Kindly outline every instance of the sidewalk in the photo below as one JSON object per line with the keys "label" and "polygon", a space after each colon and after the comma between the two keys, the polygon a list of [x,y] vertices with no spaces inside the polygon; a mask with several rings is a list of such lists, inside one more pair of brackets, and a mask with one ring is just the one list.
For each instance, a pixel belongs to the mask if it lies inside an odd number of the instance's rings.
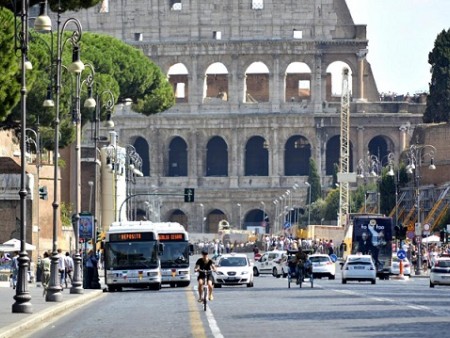
{"label": "sidewalk", "polygon": [[12,313],[12,306],[15,302],[14,298],[16,290],[9,287],[9,282],[0,282],[0,338],[15,337],[20,337],[20,332],[34,326],[38,323],[46,320],[68,309],[76,306],[82,304],[84,305],[94,300],[103,294],[103,283],[101,289],[85,289],[83,294],[70,294],[70,289],[64,289],[62,292],[63,298],[61,302],[46,302],[43,293],[43,288],[33,283],[28,284],[28,291],[31,296],[31,301],[33,313],[29,314],[19,313]]}

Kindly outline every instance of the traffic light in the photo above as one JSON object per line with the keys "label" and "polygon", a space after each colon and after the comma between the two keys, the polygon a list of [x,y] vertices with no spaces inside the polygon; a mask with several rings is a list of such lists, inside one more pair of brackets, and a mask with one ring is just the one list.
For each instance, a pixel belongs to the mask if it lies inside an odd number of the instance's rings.
{"label": "traffic light", "polygon": [[185,188],[184,191],[184,202],[194,202],[194,196],[195,192],[194,188]]}
{"label": "traffic light", "polygon": [[395,235],[396,239],[402,240],[406,239],[406,237],[407,227],[403,227],[400,223],[400,225],[396,225],[394,228]]}
{"label": "traffic light", "polygon": [[45,186],[41,187],[39,187],[39,198],[44,200],[48,200],[48,196],[47,187]]}

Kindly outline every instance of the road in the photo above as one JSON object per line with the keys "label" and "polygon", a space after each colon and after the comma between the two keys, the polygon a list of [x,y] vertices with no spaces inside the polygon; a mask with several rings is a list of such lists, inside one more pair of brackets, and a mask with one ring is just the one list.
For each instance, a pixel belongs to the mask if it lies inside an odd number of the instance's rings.
{"label": "road", "polygon": [[352,282],[341,284],[339,269],[336,280],[321,279],[315,281],[313,289],[307,284],[301,289],[297,287],[288,289],[286,279],[269,276],[256,277],[254,288],[240,287],[225,287],[215,290],[215,299],[209,304],[209,308],[205,313],[196,301],[194,286],[186,288],[173,288],[165,287],[159,291],[128,290],[118,293],[106,293],[99,299],[82,308],[63,315],[51,323],[44,323],[32,332],[28,332],[28,337],[169,337],[173,338],[198,337],[255,337],[262,338],[303,336],[308,337],[427,337],[447,336],[450,325],[450,287],[437,287],[430,289],[427,278],[412,278],[408,280],[377,280],[377,284]]}

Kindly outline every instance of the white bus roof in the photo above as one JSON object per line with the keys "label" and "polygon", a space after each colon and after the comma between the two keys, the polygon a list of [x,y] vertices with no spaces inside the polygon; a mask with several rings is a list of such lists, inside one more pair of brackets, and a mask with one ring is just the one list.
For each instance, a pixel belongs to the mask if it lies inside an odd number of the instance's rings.
{"label": "white bus roof", "polygon": [[153,223],[154,227],[156,228],[158,232],[162,233],[167,232],[184,232],[186,231],[183,225],[180,224],[176,222],[160,222],[156,223]]}
{"label": "white bus roof", "polygon": [[107,233],[128,232],[151,231],[153,231],[158,232],[153,222],[147,221],[125,221],[123,222],[113,222],[110,227]]}

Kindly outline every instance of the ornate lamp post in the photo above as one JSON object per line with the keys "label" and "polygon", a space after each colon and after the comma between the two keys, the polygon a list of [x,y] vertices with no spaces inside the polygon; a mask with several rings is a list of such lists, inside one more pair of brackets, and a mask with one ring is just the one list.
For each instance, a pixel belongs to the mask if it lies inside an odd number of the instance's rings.
{"label": "ornate lamp post", "polygon": [[238,226],[239,228],[237,229],[241,229],[241,204],[239,203],[235,204],[237,205],[239,211]]}
{"label": "ornate lamp post", "polygon": [[[20,15],[21,19],[20,25],[21,31],[17,32],[18,25],[15,25],[15,35],[16,49],[21,51],[21,117],[21,135],[20,139],[21,149],[21,181],[19,194],[20,198],[20,251],[18,261],[18,279],[15,297],[14,295],[15,302],[12,306],[12,313],[33,313],[31,301],[31,296],[27,288],[27,273],[29,265],[29,258],[25,249],[26,237],[26,218],[27,214],[26,209],[26,198],[27,196],[26,183],[26,116],[27,112],[26,107],[26,98],[27,94],[26,83],[26,72],[28,45],[28,11],[29,5],[27,0],[22,0],[21,3]],[[15,7],[15,15],[18,15]]]}
{"label": "ornate lamp post", "polygon": [[421,222],[420,199],[420,168],[427,158],[429,158],[430,163],[428,167],[431,170],[435,170],[434,159],[436,151],[435,147],[431,145],[424,145],[414,144],[410,146],[407,152],[408,162],[409,163],[406,168],[407,173],[413,175],[414,182],[416,203],[417,217],[417,221],[415,229],[416,231],[416,237],[417,251],[418,251],[416,268],[415,273],[417,275],[421,275],[421,269],[422,271],[421,262],[422,258],[421,255],[421,243],[422,227]]}
{"label": "ornate lamp post", "polygon": [[[72,73],[79,74],[84,70],[84,65],[79,59],[80,48],[79,44],[82,36],[82,29],[81,24],[76,18],[68,18],[61,26],[61,14],[62,10],[59,6],[57,13],[56,48],[56,56],[53,52],[53,43],[51,46],[51,60],[56,62],[55,105],[55,125],[54,148],[54,200],[52,204],[53,208],[53,230],[51,266],[51,275],[48,288],[46,294],[46,301],[58,302],[62,300],[61,286],[58,280],[58,254],[57,250],[58,234],[59,206],[59,170],[58,166],[59,144],[60,106],[61,83],[62,69],[62,53],[66,42],[70,42],[73,47],[73,61],[69,68]],[[38,31],[52,31],[52,26],[51,21],[46,12],[47,6],[47,2],[41,3],[41,13],[35,21],[35,29]],[[70,37],[65,40],[64,33],[69,24],[74,24],[75,29]],[[43,103],[49,108],[53,105],[51,100],[47,100]]]}

